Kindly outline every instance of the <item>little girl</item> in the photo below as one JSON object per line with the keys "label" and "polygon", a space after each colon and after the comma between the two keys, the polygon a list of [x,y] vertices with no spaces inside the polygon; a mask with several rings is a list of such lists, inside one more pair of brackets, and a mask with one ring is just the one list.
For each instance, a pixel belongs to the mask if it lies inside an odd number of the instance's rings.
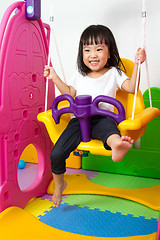
{"label": "little girl", "polygon": [[[100,25],[90,25],[82,34],[80,40],[77,61],[78,70],[70,81],[68,85],[63,82],[56,73],[53,67],[45,66],[44,71],[44,77],[47,77],[52,80],[62,94],[70,94],[73,98],[77,95],[91,95],[93,100],[97,95],[106,95],[115,98],[117,89],[119,88],[130,93],[134,93],[138,66],[138,60],[142,63],[146,60],[145,50],[138,48],[135,58],[135,63],[133,73],[130,80],[119,67],[120,63],[122,64],[113,34],[107,27]],[[78,119],[73,117],[53,148],[51,154],[51,164],[55,186],[55,190],[52,199],[56,207],[58,207],[62,200],[62,193],[67,185],[63,178],[66,170],[65,163],[71,152],[77,148],[81,141],[80,125]],[[101,139],[106,149],[112,149],[112,160],[116,162],[120,161],[129,150],[132,147],[133,141],[129,136],[121,136],[120,132],[117,127],[116,123],[110,118],[102,116],[94,116],[91,120],[91,138]],[[112,111],[113,111],[113,106],[102,102],[98,107]]]}

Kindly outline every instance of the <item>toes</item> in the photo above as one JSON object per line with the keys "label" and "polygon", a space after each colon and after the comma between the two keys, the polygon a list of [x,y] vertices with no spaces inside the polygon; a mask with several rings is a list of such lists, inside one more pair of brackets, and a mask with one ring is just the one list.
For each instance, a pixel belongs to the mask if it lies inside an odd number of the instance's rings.
{"label": "toes", "polygon": [[125,138],[125,136],[121,136],[121,139],[124,140]]}
{"label": "toes", "polygon": [[127,136],[123,136],[120,138],[124,141],[128,141],[129,137]]}
{"label": "toes", "polygon": [[61,202],[54,202],[56,203],[53,202],[55,206],[55,207],[59,207]]}
{"label": "toes", "polygon": [[134,141],[134,140],[130,138],[132,137],[127,136],[123,136],[121,137],[122,141],[124,141],[128,142],[132,144]]}
{"label": "toes", "polygon": [[53,196],[52,199],[52,201],[55,206],[55,207],[59,207],[61,203],[61,199],[55,199],[55,196]]}

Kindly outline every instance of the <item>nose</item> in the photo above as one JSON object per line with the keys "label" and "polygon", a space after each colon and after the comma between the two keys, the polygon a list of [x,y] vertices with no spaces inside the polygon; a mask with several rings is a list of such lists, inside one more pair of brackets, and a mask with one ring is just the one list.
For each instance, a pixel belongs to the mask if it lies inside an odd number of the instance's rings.
{"label": "nose", "polygon": [[93,51],[92,49],[91,54],[90,56],[93,58],[96,58],[97,56],[97,52],[94,50]]}

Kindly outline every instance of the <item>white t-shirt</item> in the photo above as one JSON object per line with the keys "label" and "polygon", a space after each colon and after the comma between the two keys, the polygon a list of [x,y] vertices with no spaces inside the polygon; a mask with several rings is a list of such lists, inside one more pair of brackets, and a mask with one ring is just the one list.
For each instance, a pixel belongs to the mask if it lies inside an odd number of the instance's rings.
{"label": "white t-shirt", "polygon": [[[121,89],[122,82],[123,83],[128,77],[122,72],[121,76],[115,67],[112,67],[111,69],[107,71],[104,75],[98,78],[91,78],[87,76],[84,76],[77,71],[75,73],[73,77],[68,81],[68,85],[71,85],[77,92],[76,96],[77,95],[90,95],[92,96],[92,100],[97,96],[102,95],[111,96],[109,97],[115,98],[116,96],[116,92],[119,87]],[[105,109],[110,111],[114,111],[114,106],[110,104],[104,103],[99,103],[99,107],[102,109]]]}

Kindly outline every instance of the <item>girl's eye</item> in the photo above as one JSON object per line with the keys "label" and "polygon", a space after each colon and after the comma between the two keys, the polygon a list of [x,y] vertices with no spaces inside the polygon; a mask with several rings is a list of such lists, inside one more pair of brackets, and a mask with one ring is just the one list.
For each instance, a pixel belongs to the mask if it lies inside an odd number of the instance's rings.
{"label": "girl's eye", "polygon": [[83,51],[88,52],[89,52],[89,49],[86,49]]}
{"label": "girl's eye", "polygon": [[102,49],[100,48],[98,49],[96,50],[98,51],[102,51]]}

